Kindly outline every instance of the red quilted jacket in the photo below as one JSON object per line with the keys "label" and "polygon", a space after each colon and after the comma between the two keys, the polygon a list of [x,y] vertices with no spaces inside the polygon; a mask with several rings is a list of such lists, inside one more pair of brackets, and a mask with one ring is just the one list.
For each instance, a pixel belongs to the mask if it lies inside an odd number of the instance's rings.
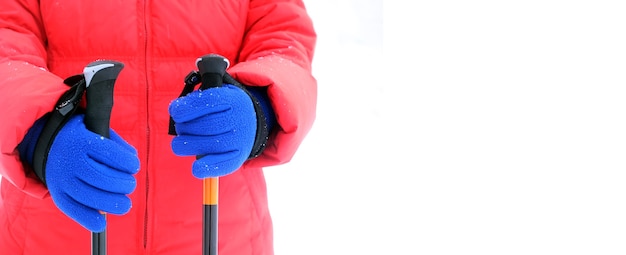
{"label": "red quilted jacket", "polygon": [[44,186],[37,180],[31,169],[20,162],[16,147],[33,123],[51,109],[58,98],[67,87],[61,83],[64,78],[81,72],[85,65],[97,59],[117,60],[125,64],[116,84],[111,127],[139,151],[141,168],[137,176],[137,189],[130,195],[134,205],[127,215],[108,215],[107,235],[108,255],[146,254],[201,254],[202,220],[202,182],[191,175],[192,157],[177,157],[172,152],[170,146],[168,104],[181,93],[184,75],[196,68],[195,59],[205,54],[216,53],[227,57],[232,64],[228,72],[245,85],[268,86],[268,94],[276,113],[278,125],[272,134],[267,148],[260,157],[246,162],[241,169],[230,175],[220,178],[219,247],[221,255],[258,254],[273,254],[272,223],[268,209],[266,188],[262,167],[288,163],[314,122],[317,96],[317,83],[311,73],[311,64],[317,34],[301,0],[239,0],[183,1],[117,0],[95,1],[69,0],[1,0],[0,5],[0,108],[2,112],[0,128],[0,173],[3,177],[0,186],[0,255],[86,254],[90,252],[90,233],[60,212],[54,205]]}

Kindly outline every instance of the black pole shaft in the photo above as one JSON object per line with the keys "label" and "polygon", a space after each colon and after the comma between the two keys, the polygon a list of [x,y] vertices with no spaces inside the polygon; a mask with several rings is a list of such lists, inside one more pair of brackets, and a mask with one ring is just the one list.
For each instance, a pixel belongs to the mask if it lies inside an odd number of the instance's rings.
{"label": "black pole shaft", "polygon": [[[97,255],[103,255],[107,253],[106,248],[106,230],[105,230],[101,232],[92,232],[92,254]],[[106,217],[105,213],[104,215],[103,213],[103,217]]]}
{"label": "black pole shaft", "polygon": [[218,209],[217,205],[203,205],[203,221],[209,224],[203,224],[203,239],[205,240],[203,243],[203,253],[201,254],[208,255],[218,255],[217,248],[217,219],[218,221],[217,213]]}

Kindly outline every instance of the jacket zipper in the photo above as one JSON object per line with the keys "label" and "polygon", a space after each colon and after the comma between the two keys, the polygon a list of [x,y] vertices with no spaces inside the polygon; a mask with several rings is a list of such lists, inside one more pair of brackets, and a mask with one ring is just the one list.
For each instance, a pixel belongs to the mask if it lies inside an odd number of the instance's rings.
{"label": "jacket zipper", "polygon": [[[143,243],[144,251],[147,247],[148,237],[148,220],[149,212],[148,214],[149,202],[149,174],[148,167],[150,155],[150,136],[149,119],[149,115],[148,110],[146,110],[146,165],[144,168],[146,173],[145,176],[145,205],[144,210],[143,235]],[[150,109],[149,108],[149,92],[148,69],[148,48],[147,7],[147,0],[143,1],[143,11],[144,52],[144,70],[145,74],[146,96],[146,109]]]}

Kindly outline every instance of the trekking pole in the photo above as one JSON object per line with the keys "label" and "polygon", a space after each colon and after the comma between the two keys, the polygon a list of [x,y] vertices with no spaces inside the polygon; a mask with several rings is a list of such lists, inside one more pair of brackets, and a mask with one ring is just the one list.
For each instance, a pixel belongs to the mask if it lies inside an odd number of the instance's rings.
{"label": "trekking pole", "polygon": [[[90,63],[84,68],[83,72],[86,84],[86,97],[87,103],[84,120],[87,129],[106,138],[110,138],[110,117],[113,104],[113,90],[115,82],[124,65],[119,62],[102,60],[98,60]],[[102,255],[106,254],[106,229],[101,232],[92,232],[92,255]],[[102,216],[106,219],[106,214],[101,212]]]}
{"label": "trekking pole", "polygon": [[[203,255],[217,255],[218,251],[218,202],[219,180],[216,176],[215,178],[207,178],[203,179],[203,201],[202,252]],[[229,60],[217,54],[210,54],[196,59],[196,65],[199,70],[190,72],[185,78],[184,83],[184,87],[179,97],[182,97],[192,92],[197,84],[201,83],[200,89],[203,90],[213,87],[218,87],[222,85],[223,79],[229,64]],[[175,123],[170,115],[169,128],[168,134],[173,135],[177,135],[175,128]],[[202,157],[202,155],[196,155],[197,159]]]}
{"label": "trekking pole", "polygon": [[[216,176],[215,178],[205,178],[203,181],[203,255],[218,255],[218,202],[219,180]],[[204,90],[213,87],[217,87],[222,85],[224,75],[229,65],[228,59],[215,54],[209,54],[197,59],[196,64],[198,68],[201,80],[200,90]]]}

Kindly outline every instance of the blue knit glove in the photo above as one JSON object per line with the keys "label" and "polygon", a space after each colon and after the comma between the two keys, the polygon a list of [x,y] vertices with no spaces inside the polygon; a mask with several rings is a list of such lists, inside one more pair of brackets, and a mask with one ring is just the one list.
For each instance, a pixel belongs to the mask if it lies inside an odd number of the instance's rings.
{"label": "blue knit glove", "polygon": [[[197,90],[175,100],[169,105],[169,112],[175,124],[177,136],[173,138],[171,145],[174,153],[180,156],[192,156],[197,155],[198,159],[192,164],[192,174],[197,178],[219,177],[235,172],[249,158],[257,136],[257,114],[251,96],[258,95],[259,91],[249,94],[241,87],[225,83],[223,86],[210,88],[202,91]],[[257,97],[257,101],[265,112],[269,131],[274,120],[267,98]]]}
{"label": "blue knit glove", "polygon": [[[99,211],[120,215],[128,212],[131,207],[130,197],[126,196],[135,190],[136,180],[133,175],[139,171],[139,161],[136,150],[111,129],[110,134],[110,139],[105,138],[86,129],[83,114],[77,114],[71,118],[56,136],[48,154],[45,173],[46,184],[52,199],[56,206],[65,214],[92,232],[100,232],[104,230],[106,225],[106,220]],[[24,153],[27,162],[32,163],[32,149],[34,143],[32,137],[38,137],[41,128],[36,125],[31,130],[19,148],[21,153]]]}

